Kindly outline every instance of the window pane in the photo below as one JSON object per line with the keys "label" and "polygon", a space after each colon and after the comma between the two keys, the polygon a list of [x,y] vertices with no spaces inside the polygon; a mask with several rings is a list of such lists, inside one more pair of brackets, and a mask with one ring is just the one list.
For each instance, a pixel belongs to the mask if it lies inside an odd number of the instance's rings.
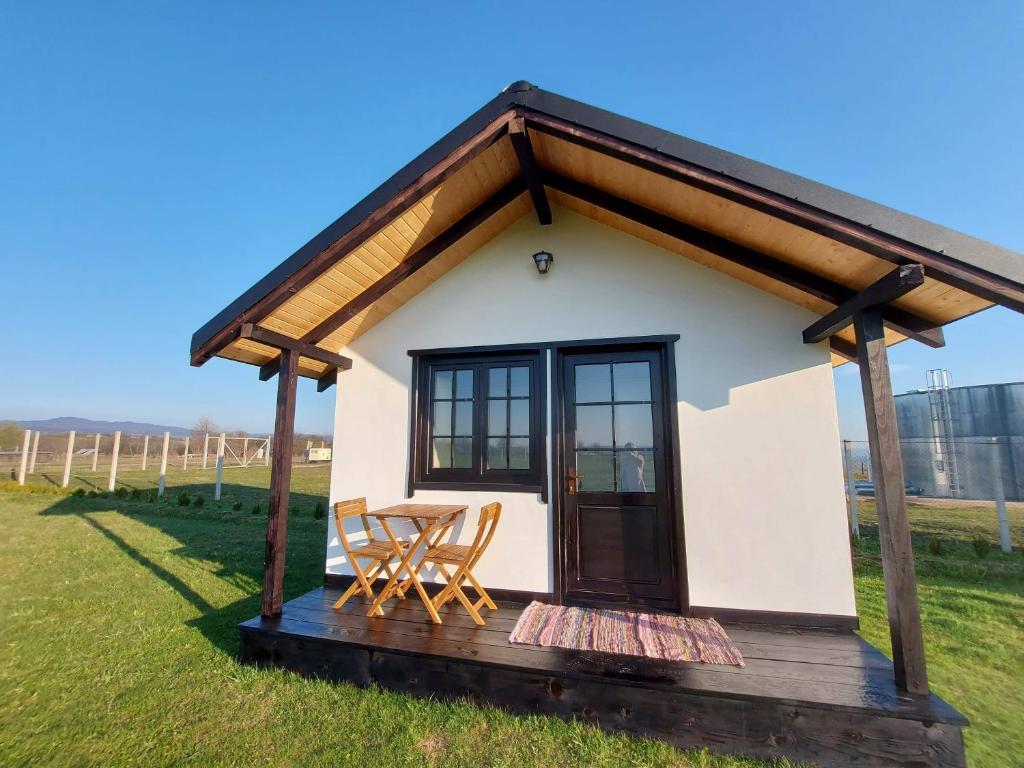
{"label": "window pane", "polygon": [[453,371],[437,371],[434,375],[434,389],[433,398],[438,400],[443,399],[452,399],[452,391]]}
{"label": "window pane", "polygon": [[579,403],[611,400],[611,383],[610,366],[605,364],[597,365],[575,365],[575,402]]}
{"label": "window pane", "polygon": [[522,436],[530,436],[530,419],[529,400],[509,400],[510,410],[510,430],[508,434]]}
{"label": "window pane", "polygon": [[507,444],[507,439],[503,437],[501,438],[490,438],[488,441],[487,463],[488,469],[508,469]]}
{"label": "window pane", "polygon": [[511,381],[510,394],[515,397],[525,397],[530,395],[529,386],[529,367],[513,367],[511,370]]}
{"label": "window pane", "polygon": [[509,465],[509,469],[530,469],[529,442],[529,438],[510,438]]}
{"label": "window pane", "polygon": [[507,384],[508,368],[491,368],[489,371],[489,378],[488,393],[489,397],[505,397],[507,394]]}
{"label": "window pane", "polygon": [[440,401],[434,403],[433,410],[433,434],[437,436],[446,436],[451,435],[451,401]]}
{"label": "window pane", "polygon": [[597,405],[595,406],[577,406],[575,410],[576,414],[576,448],[612,448],[612,406],[606,405]]}
{"label": "window pane", "polygon": [[452,458],[453,458],[452,465],[455,468],[472,468],[472,438],[460,438],[454,438],[454,444]]}
{"label": "window pane", "polygon": [[650,373],[649,362],[637,362],[635,363],[618,363],[613,365],[615,401],[651,401]]}
{"label": "window pane", "polygon": [[655,476],[654,455],[653,451],[617,451],[618,467],[618,488],[620,492],[655,492]]}
{"label": "window pane", "polygon": [[488,401],[488,436],[502,436],[507,434],[507,400],[501,399]]}
{"label": "window pane", "polygon": [[595,453],[582,451],[576,451],[576,467],[578,475],[584,476],[580,483],[578,490],[589,492],[614,491],[615,474],[614,469],[614,453],[610,452]]}
{"label": "window pane", "polygon": [[458,370],[456,373],[456,397],[460,399],[471,399],[473,396],[473,370]]}
{"label": "window pane", "polygon": [[615,405],[615,439],[617,448],[648,448],[653,447],[653,430],[651,405]]}
{"label": "window pane", "polygon": [[434,438],[433,445],[431,466],[435,468],[451,468],[451,438]]}
{"label": "window pane", "polygon": [[455,434],[459,436],[472,436],[473,432],[472,427],[473,401],[456,401],[455,406]]}

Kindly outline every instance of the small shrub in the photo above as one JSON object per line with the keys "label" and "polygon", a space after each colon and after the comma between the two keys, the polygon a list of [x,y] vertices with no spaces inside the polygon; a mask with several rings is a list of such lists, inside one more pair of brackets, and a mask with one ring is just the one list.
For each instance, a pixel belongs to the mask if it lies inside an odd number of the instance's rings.
{"label": "small shrub", "polygon": [[93,499],[98,498],[99,496],[99,492],[94,489],[90,489],[86,494],[88,498]]}
{"label": "small shrub", "polygon": [[241,501],[235,501],[232,505],[232,510],[237,512],[242,510],[243,506]]}
{"label": "small shrub", "polygon": [[158,496],[157,491],[153,490],[146,494],[145,500],[150,503],[156,503]]}
{"label": "small shrub", "polygon": [[193,505],[197,508],[202,508],[205,504],[205,498],[202,494],[197,494],[193,500]]}
{"label": "small shrub", "polygon": [[110,493],[106,491],[104,491],[99,494],[100,499],[107,499],[110,497]]}
{"label": "small shrub", "polygon": [[129,490],[126,486],[121,486],[116,488],[114,492],[115,497],[121,499],[127,498],[129,494]]}
{"label": "small shrub", "polygon": [[981,537],[977,537],[971,542],[976,555],[979,559],[985,559],[988,555],[991,549],[991,543],[986,539]]}
{"label": "small shrub", "polygon": [[130,493],[130,499],[137,501],[142,498],[142,493],[141,489],[137,488],[133,488]]}
{"label": "small shrub", "polygon": [[87,494],[84,488],[79,487],[74,490],[71,495],[75,497],[83,497]]}
{"label": "small shrub", "polygon": [[182,490],[178,497],[178,505],[183,507],[190,505],[191,499],[187,491]]}
{"label": "small shrub", "polygon": [[261,505],[257,504],[256,504],[251,508],[251,514],[253,515],[257,515],[261,514]]}
{"label": "small shrub", "polygon": [[322,501],[317,501],[314,507],[313,514],[314,519],[318,520],[323,519],[326,513],[326,507]]}
{"label": "small shrub", "polygon": [[943,542],[939,537],[932,536],[928,543],[928,550],[931,555],[936,556],[942,556],[944,553]]}

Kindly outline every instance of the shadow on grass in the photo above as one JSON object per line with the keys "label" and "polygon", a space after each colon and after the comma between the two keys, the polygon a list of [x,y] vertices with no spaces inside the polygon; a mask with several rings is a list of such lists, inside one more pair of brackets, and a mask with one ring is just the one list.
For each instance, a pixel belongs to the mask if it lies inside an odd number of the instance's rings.
{"label": "shadow on grass", "polygon": [[[214,646],[232,657],[238,650],[237,625],[259,614],[265,543],[267,490],[259,487],[224,484],[222,499],[262,499],[261,514],[206,506],[200,508],[176,505],[173,501],[149,502],[119,498],[62,497],[39,514],[46,516],[70,516],[78,518],[159,580],[169,586],[198,612],[199,616],[184,623],[196,629]],[[299,596],[323,584],[323,559],[326,540],[326,521],[313,519],[312,511],[317,502],[326,505],[326,497],[303,493],[291,493],[289,507],[303,513],[289,521],[285,587],[285,600]],[[187,578],[198,571],[183,567],[180,574],[159,562],[103,522],[102,513],[116,512],[162,533],[179,545],[166,553],[184,563],[202,563],[203,576],[216,578],[248,594],[229,605],[218,607]],[[175,499],[186,486],[167,487],[166,499]]]}

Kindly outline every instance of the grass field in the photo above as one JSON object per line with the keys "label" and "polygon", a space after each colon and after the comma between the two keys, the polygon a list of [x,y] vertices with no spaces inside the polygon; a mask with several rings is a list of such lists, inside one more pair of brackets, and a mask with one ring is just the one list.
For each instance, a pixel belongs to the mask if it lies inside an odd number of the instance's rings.
{"label": "grass field", "polygon": [[[286,672],[258,671],[236,663],[237,623],[258,613],[262,562],[267,469],[227,469],[221,504],[212,502],[212,472],[171,473],[167,501],[67,497],[43,481],[35,494],[0,490],[4,535],[0,542],[0,645],[0,765],[447,765],[543,766],[552,765],[758,766],[763,763],[672,749],[657,742],[608,736],[587,725],[542,718],[521,718],[463,703],[429,702],[386,692],[304,680]],[[981,532],[997,542],[992,509],[912,509],[930,670],[933,687],[974,721],[967,734],[969,760],[973,766],[1017,766],[1024,746],[1024,559],[1019,552],[977,560],[969,541]],[[326,501],[326,467],[295,470],[285,597],[295,597],[321,583],[326,522],[311,515],[317,501]],[[856,568],[858,600],[865,637],[885,650],[887,644],[884,598],[870,503],[864,506],[865,533]],[[145,490],[153,487],[156,473],[126,473],[123,484]],[[1024,542],[1024,511],[1011,511],[1015,542]],[[947,540],[945,555],[930,556],[926,541],[934,534]],[[177,505],[182,489],[207,500],[203,507]],[[76,484],[105,487],[102,474],[79,474]]]}

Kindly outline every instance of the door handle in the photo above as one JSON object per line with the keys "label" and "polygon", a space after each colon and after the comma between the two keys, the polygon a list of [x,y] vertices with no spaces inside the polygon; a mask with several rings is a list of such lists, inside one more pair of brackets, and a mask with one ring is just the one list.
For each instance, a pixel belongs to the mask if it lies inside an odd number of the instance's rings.
{"label": "door handle", "polygon": [[577,474],[575,467],[568,467],[566,471],[566,493],[571,496],[576,494],[583,484],[580,481],[585,477],[581,474]]}

